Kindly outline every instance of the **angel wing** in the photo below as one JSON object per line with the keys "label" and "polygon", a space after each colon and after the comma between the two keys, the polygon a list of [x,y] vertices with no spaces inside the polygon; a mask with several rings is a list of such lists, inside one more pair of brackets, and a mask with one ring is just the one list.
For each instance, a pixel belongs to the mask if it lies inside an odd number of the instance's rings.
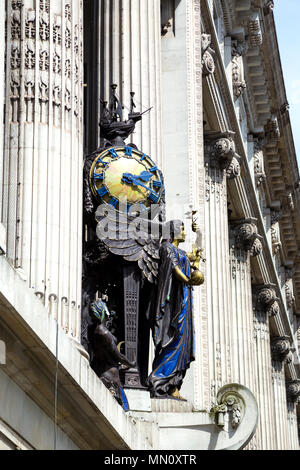
{"label": "angel wing", "polygon": [[104,243],[110,252],[118,256],[122,256],[124,260],[132,262],[137,262],[140,269],[149,282],[153,283],[158,275],[158,270],[161,223],[138,217],[131,217],[126,214],[119,213],[113,209],[105,209],[105,214],[98,210],[96,213],[97,227],[97,235]]}

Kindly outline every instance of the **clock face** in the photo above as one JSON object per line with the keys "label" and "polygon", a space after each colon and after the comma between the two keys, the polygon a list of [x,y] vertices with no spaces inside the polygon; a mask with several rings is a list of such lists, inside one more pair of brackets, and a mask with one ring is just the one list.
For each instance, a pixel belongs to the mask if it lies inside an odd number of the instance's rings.
{"label": "clock face", "polygon": [[150,209],[152,204],[159,204],[164,190],[162,174],[150,157],[143,153],[129,146],[125,147],[112,147],[105,150],[97,156],[92,165],[90,173],[90,185],[93,193],[98,201],[113,206],[116,210],[125,211],[130,214],[132,212],[143,212]]}

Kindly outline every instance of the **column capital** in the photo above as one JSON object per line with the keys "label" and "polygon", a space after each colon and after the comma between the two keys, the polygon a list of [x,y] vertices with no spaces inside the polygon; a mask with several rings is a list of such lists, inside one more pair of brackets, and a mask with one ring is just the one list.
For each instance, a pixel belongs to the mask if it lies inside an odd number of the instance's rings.
{"label": "column capital", "polygon": [[205,135],[205,146],[206,152],[209,157],[209,166],[225,170],[226,175],[229,179],[233,179],[240,175],[240,164],[241,158],[236,152],[234,137],[235,133],[231,131],[225,132],[207,132]]}
{"label": "column capital", "polygon": [[279,337],[275,337],[271,338],[271,353],[273,361],[278,362],[282,362],[291,363],[293,359],[293,356],[290,341],[290,337],[288,336],[277,336]]}
{"label": "column capital", "polygon": [[297,402],[300,396],[300,379],[296,379],[294,380],[290,380],[286,382],[287,400],[288,402],[295,403]]}
{"label": "column capital", "polygon": [[279,313],[280,309],[277,296],[276,291],[273,284],[267,284],[259,286],[254,286],[253,291],[256,298],[255,304],[255,312],[262,312],[270,316],[275,316]]}
{"label": "column capital", "polygon": [[251,256],[257,256],[261,253],[263,248],[262,241],[262,237],[258,234],[257,225],[256,226],[257,219],[253,218],[249,218],[231,222],[235,232],[235,241],[236,247],[244,250],[249,252]]}

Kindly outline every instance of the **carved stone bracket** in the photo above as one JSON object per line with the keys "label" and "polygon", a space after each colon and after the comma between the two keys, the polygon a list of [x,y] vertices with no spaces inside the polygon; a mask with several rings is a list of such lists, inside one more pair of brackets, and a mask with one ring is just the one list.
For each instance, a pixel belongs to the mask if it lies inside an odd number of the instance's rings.
{"label": "carved stone bracket", "polygon": [[293,283],[293,276],[295,273],[295,268],[293,265],[292,268],[286,268],[285,271],[285,290],[287,306],[288,308],[292,308],[295,302],[294,292]]}
{"label": "carved stone bracket", "polygon": [[290,342],[290,338],[287,336],[283,336],[279,337],[273,337],[271,340],[271,347],[272,359],[277,362],[281,362],[290,363],[293,361],[293,354],[291,348]]}
{"label": "carved stone bracket", "polygon": [[264,14],[267,15],[273,12],[274,8],[274,0],[267,0],[265,5],[264,6]]}
{"label": "carved stone bracket", "polygon": [[213,132],[205,134],[205,143],[207,152],[209,156],[209,163],[211,167],[216,167],[226,171],[226,175],[230,180],[240,175],[240,165],[241,157],[236,153],[235,148],[235,143],[233,138],[234,132],[218,133]]}
{"label": "carved stone bracket", "polygon": [[277,117],[275,116],[274,116],[270,119],[269,119],[265,127],[265,132],[267,140],[267,142],[277,142],[280,138],[280,130]]}
{"label": "carved stone bracket", "polygon": [[280,107],[280,111],[281,115],[283,115],[289,111],[290,110],[290,106],[288,102],[286,102]]}
{"label": "carved stone bracket", "polygon": [[258,256],[262,252],[263,246],[261,241],[262,237],[258,233],[256,223],[256,219],[251,218],[249,219],[245,219],[234,222],[233,224],[235,227],[236,239],[235,241],[236,247],[244,250],[249,251],[251,256]]}
{"label": "carved stone bracket", "polygon": [[259,47],[261,46],[263,41],[262,34],[262,30],[261,30],[259,14],[258,13],[249,18],[247,28],[248,26],[249,42],[249,46],[252,47]]}
{"label": "carved stone bracket", "polygon": [[254,289],[254,293],[256,297],[255,310],[259,312],[263,312],[268,315],[275,316],[279,314],[280,309],[277,296],[274,287],[274,285],[266,284],[267,285],[257,286]]}
{"label": "carved stone bracket", "polygon": [[264,169],[264,162],[263,147],[263,143],[255,140],[254,145],[254,171],[256,183],[257,187],[259,187],[263,182],[266,178],[266,175]]}
{"label": "carved stone bracket", "polygon": [[295,403],[297,402],[300,396],[300,379],[295,379],[297,380],[291,380],[286,383],[287,399],[288,402]]}
{"label": "carved stone bracket", "polygon": [[212,35],[203,33],[202,36],[202,69],[203,75],[207,76],[213,74],[215,70],[215,65],[213,56],[216,52],[210,47],[211,41],[211,36]]}
{"label": "carved stone bracket", "polygon": [[239,98],[244,92],[247,86],[245,81],[243,78],[242,56],[246,54],[248,46],[247,42],[245,40],[244,42],[232,41],[232,68],[233,90],[235,99]]}
{"label": "carved stone bracket", "polygon": [[280,239],[280,235],[279,220],[280,220],[282,216],[282,212],[277,210],[272,210],[271,213],[271,230],[272,250],[274,255],[278,254],[282,245]]}

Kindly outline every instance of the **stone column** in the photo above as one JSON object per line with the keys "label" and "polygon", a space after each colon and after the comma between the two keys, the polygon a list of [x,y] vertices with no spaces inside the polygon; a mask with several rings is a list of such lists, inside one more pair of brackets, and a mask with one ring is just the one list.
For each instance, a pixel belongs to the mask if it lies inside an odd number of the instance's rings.
{"label": "stone column", "polygon": [[232,133],[210,133],[205,135],[206,192],[205,217],[205,254],[207,259],[205,284],[207,300],[209,362],[209,373],[211,388],[211,400],[215,397],[218,389],[225,384],[232,382],[232,351],[230,347],[231,330],[230,317],[231,313],[230,290],[229,230],[228,225],[227,188],[226,178],[235,178],[240,172],[239,158],[235,151],[235,146]]}
{"label": "stone column", "polygon": [[[6,9],[5,2],[0,2],[0,79],[2,84],[5,84],[5,29]],[[5,229],[2,224],[2,220],[1,215],[2,209],[3,187],[2,189],[3,179],[3,159],[1,155],[0,162],[0,225],[0,253],[5,250],[6,246],[5,233]],[[0,128],[0,150],[2,155],[3,148],[4,132],[3,126],[4,104],[5,104],[4,97],[4,91],[2,90],[0,97],[0,121],[1,125]]]}
{"label": "stone column", "polygon": [[136,111],[144,111],[149,108],[153,107],[150,113],[144,115],[142,121],[138,123],[132,139],[137,146],[152,157],[157,164],[162,165],[161,132],[161,40],[160,0],[99,0],[99,21],[101,48],[99,48],[99,82],[101,99],[108,101],[110,93],[110,85],[114,83],[118,84],[117,92],[122,102],[125,106],[124,112],[125,116],[130,108],[130,92],[135,91]]}
{"label": "stone column", "polygon": [[286,386],[287,401],[288,423],[289,445],[288,450],[299,450],[298,430],[297,413],[296,408],[300,395],[300,379],[292,380],[287,381]]}
{"label": "stone column", "polygon": [[275,450],[284,450],[289,449],[289,442],[287,403],[285,378],[284,369],[284,364],[292,361],[292,358],[289,337],[285,336],[281,337],[273,337],[271,340],[272,366],[272,378],[274,398],[275,429]]}
{"label": "stone column", "polygon": [[257,234],[256,219],[249,219],[245,220],[231,222],[230,256],[231,282],[231,298],[232,298],[230,315],[231,319],[232,341],[232,358],[233,382],[239,383],[246,386],[254,393],[255,389],[254,353],[253,322],[252,290],[251,281],[251,275],[250,256],[257,256],[261,253],[262,249],[261,237]]}
{"label": "stone column", "polygon": [[279,305],[277,301],[276,293],[272,285],[265,285],[261,286],[257,286],[253,288],[254,324],[255,354],[255,358],[256,396],[260,414],[257,432],[257,443],[258,449],[268,450],[274,448],[275,436],[275,419],[273,406],[274,402],[274,394],[272,384],[272,369],[269,322],[269,316],[276,315],[279,313]]}
{"label": "stone column", "polygon": [[32,290],[46,306],[50,315],[57,319],[66,332],[79,341],[80,335],[82,204],[82,75],[83,62],[82,51],[83,11],[82,0],[7,0],[7,39],[5,136],[3,221],[7,230],[7,258],[19,272]]}

